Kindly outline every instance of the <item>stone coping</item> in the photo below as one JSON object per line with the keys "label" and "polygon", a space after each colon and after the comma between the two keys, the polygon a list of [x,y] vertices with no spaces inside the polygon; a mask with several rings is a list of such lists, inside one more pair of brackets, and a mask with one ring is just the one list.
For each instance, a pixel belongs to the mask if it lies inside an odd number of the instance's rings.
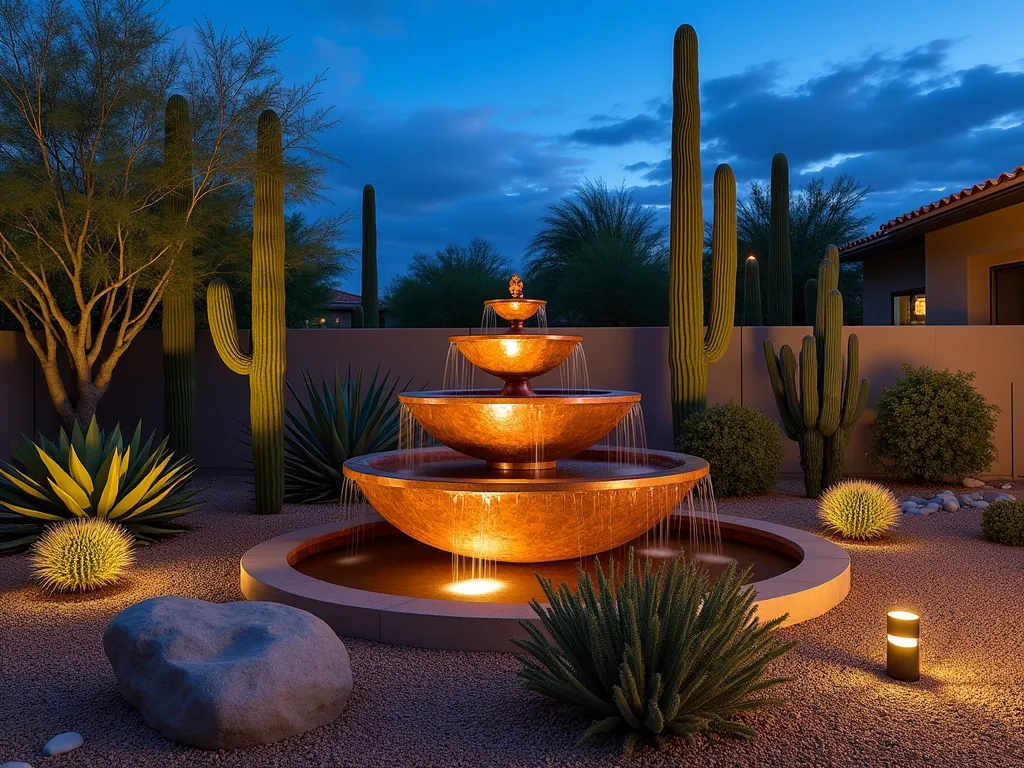
{"label": "stone coping", "polygon": [[[291,565],[317,552],[332,548],[333,541],[355,526],[384,523],[381,518],[374,516],[325,524],[291,532],[257,545],[244,554],[240,563],[240,587],[247,600],[280,602],[306,610],[326,621],[339,635],[367,639],[387,644],[449,650],[509,652],[515,649],[507,639],[527,636],[519,623],[522,618],[539,625],[536,615],[527,603],[493,603],[414,598],[360,590],[324,582],[299,572]],[[788,613],[787,626],[822,615],[842,601],[850,591],[850,557],[843,548],[809,532],[772,523],[728,515],[718,515],[723,538],[774,548],[799,560],[797,566],[781,575],[749,585],[758,592],[758,617],[766,621]]]}

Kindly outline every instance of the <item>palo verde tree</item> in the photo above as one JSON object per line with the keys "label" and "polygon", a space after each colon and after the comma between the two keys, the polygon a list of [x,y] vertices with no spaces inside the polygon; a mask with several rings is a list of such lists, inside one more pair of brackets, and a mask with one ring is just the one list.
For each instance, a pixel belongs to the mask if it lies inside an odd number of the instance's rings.
{"label": "palo verde tree", "polygon": [[[315,194],[321,179],[323,154],[310,145],[310,138],[331,125],[327,110],[313,108],[317,80],[300,87],[286,87],[274,63],[282,41],[277,36],[219,33],[208,21],[196,28],[192,44],[177,47],[156,9],[144,0],[4,0],[0,12],[0,301],[17,319],[39,361],[47,389],[64,424],[89,423],[120,359],[159,306],[179,260],[193,249],[185,247],[213,223],[204,202],[231,187],[252,185],[257,116],[272,107],[282,116],[291,200]],[[189,104],[192,140],[171,145],[187,157],[167,158],[164,149],[164,110],[169,96],[180,92]],[[164,200],[174,194],[178,216],[163,217]]]}

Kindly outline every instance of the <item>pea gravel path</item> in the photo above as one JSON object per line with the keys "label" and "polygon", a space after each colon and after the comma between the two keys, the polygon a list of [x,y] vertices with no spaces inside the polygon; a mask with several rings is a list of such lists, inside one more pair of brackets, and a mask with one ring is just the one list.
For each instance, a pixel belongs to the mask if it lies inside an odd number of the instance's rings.
{"label": "pea gravel path", "polygon": [[[849,546],[853,562],[853,591],[844,603],[823,617],[784,631],[801,646],[775,666],[779,674],[797,678],[785,687],[789,705],[750,716],[761,737],[751,743],[712,738],[690,748],[677,741],[660,752],[645,750],[628,762],[619,759],[618,741],[575,745],[583,723],[560,715],[542,699],[522,689],[512,656],[422,651],[348,640],[356,688],[344,715],[332,725],[273,746],[211,754],[174,745],[148,729],[121,699],[100,644],[104,625],[116,612],[148,596],[174,594],[216,601],[238,600],[238,558],[247,548],[286,531],[330,521],[336,514],[332,508],[290,506],[279,518],[253,516],[250,489],[242,479],[208,479],[207,507],[190,518],[197,530],[141,551],[135,577],[125,586],[97,597],[47,598],[31,582],[25,557],[0,558],[0,760],[24,760],[41,767],[276,766],[659,766],[1024,766],[1024,610],[1024,550],[993,545],[978,538],[978,511],[904,518],[902,527],[881,544]],[[921,611],[925,678],[914,686],[888,682],[882,674],[885,610],[896,605]],[[786,481],[784,492],[751,500],[721,502],[720,511],[813,529],[813,504],[798,496],[798,484]],[[39,751],[48,738],[67,729],[82,732],[86,746],[61,758],[42,758]]]}

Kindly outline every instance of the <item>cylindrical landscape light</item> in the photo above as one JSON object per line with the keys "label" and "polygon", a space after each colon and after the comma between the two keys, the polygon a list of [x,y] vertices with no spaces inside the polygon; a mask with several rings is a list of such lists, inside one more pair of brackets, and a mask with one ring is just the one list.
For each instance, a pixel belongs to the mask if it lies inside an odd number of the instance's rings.
{"label": "cylindrical landscape light", "polygon": [[890,611],[887,615],[887,675],[894,679],[907,682],[919,681],[920,676],[920,616],[906,611]]}

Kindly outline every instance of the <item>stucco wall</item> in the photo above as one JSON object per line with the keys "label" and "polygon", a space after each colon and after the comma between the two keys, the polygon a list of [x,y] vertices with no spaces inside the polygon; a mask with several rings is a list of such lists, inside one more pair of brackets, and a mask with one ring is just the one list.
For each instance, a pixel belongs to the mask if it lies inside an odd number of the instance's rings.
{"label": "stucco wall", "polygon": [[[900,362],[976,371],[978,390],[1001,408],[996,436],[999,455],[993,474],[1024,476],[1024,356],[1006,351],[1024,349],[1024,326],[927,326],[903,327],[868,326],[852,329],[861,339],[861,373],[872,381],[871,402],[901,374]],[[303,367],[318,381],[337,367],[343,375],[349,363],[369,377],[377,366],[412,381],[411,388],[439,388],[442,382],[449,335],[476,329],[366,329],[331,332],[313,330],[288,332],[289,381],[301,391]],[[667,330],[663,328],[581,328],[592,387],[636,390],[642,394],[649,445],[659,448],[671,448]],[[213,473],[245,472],[247,447],[240,441],[240,425],[248,422],[248,380],[228,371],[217,357],[208,333],[199,333],[197,343],[197,461],[203,470]],[[777,349],[786,342],[796,349],[809,328],[736,327],[726,357],[709,369],[709,402],[722,403],[731,399],[760,409],[778,421],[762,352],[763,339],[771,338]],[[28,345],[18,332],[0,332],[0,449],[5,454],[12,438],[38,430],[55,435],[57,420]],[[141,418],[147,429],[163,430],[160,333],[143,333],[125,355],[99,411],[105,425],[119,421],[129,429]],[[848,455],[848,472],[867,475],[872,471],[863,457],[873,413],[870,407],[856,429]],[[785,440],[787,453],[784,471],[799,472],[796,444]],[[538,386],[559,386],[556,373],[537,380]],[[475,386],[486,387],[495,381],[481,372]]]}
{"label": "stucco wall", "polygon": [[[866,259],[863,264],[864,285],[863,292],[863,325],[890,325],[892,320],[892,293],[925,287],[925,251],[922,243],[880,257]],[[929,321],[931,310],[929,306]]]}
{"label": "stucco wall", "polygon": [[1024,260],[1024,204],[1020,204],[927,234],[925,239],[928,312],[927,323],[936,325],[955,324],[986,325],[990,323],[990,267]]}

